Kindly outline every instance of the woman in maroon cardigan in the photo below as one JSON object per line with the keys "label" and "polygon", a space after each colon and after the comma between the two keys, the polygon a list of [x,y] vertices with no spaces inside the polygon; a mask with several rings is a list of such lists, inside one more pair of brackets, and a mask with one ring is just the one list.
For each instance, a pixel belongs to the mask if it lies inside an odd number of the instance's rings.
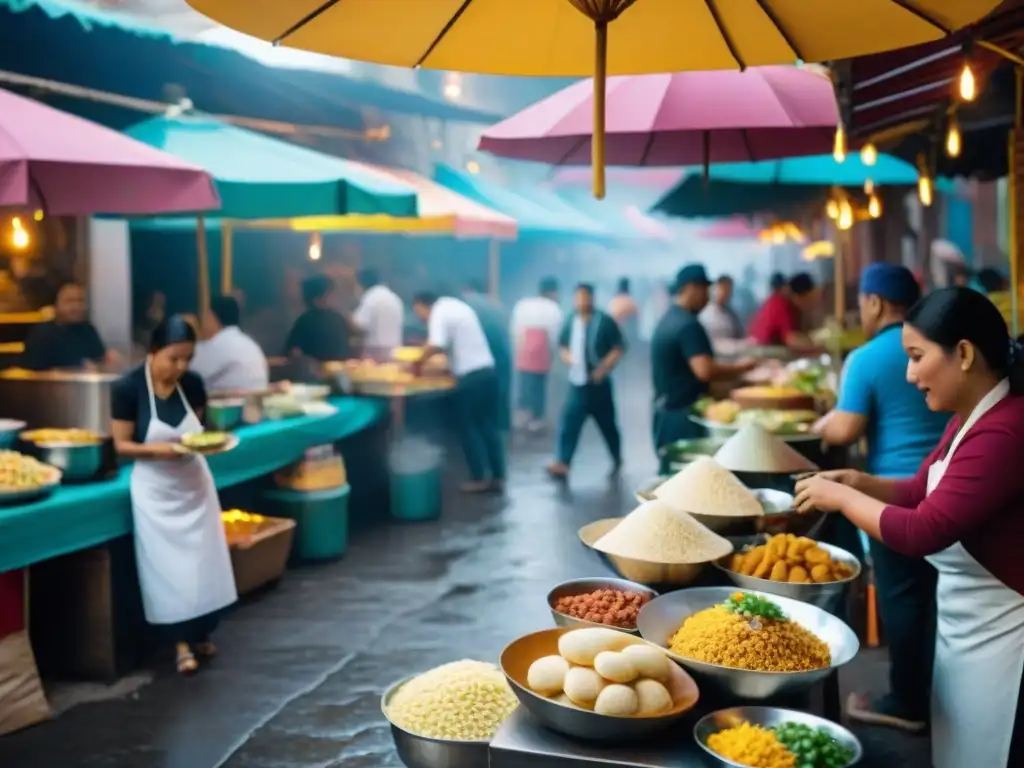
{"label": "woman in maroon cardigan", "polygon": [[797,484],[797,507],[839,511],[870,535],[903,554],[927,558],[938,569],[938,627],[932,696],[932,757],[935,768],[1000,768],[1024,765],[1024,473],[1024,349],[1009,337],[1004,319],[986,297],[968,288],[952,288],[935,291],[913,307],[903,328],[903,345],[909,356],[907,379],[922,391],[930,409],[955,414],[941,442],[912,479],[886,480],[850,470],[823,473]]}

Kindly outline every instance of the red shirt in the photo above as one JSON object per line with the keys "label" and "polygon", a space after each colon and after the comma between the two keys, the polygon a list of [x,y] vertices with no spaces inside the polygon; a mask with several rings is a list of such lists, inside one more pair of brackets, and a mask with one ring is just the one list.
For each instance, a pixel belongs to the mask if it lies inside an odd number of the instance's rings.
{"label": "red shirt", "polygon": [[963,439],[950,461],[943,478],[931,494],[926,495],[928,468],[944,456],[960,424],[959,417],[951,420],[939,445],[925,461],[913,478],[897,482],[892,504],[883,509],[880,526],[883,541],[893,549],[914,558],[936,554],[958,542],[983,566],[1008,587],[1024,595],[1024,562],[1020,545],[1024,540],[1024,473],[1021,469],[1022,447],[1024,443],[1024,397],[1011,395],[998,403],[979,419]]}
{"label": "red shirt", "polygon": [[799,317],[798,310],[789,298],[779,292],[768,298],[750,321],[748,333],[759,345],[772,346],[784,345],[788,336],[799,330]]}

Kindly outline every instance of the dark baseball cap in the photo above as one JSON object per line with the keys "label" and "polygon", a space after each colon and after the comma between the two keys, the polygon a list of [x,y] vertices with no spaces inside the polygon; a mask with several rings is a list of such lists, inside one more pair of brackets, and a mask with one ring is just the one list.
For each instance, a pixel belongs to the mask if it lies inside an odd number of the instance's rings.
{"label": "dark baseball cap", "polygon": [[688,285],[693,284],[701,285],[706,287],[712,285],[703,265],[699,264],[690,264],[683,267],[677,272],[674,284],[674,291],[678,292]]}

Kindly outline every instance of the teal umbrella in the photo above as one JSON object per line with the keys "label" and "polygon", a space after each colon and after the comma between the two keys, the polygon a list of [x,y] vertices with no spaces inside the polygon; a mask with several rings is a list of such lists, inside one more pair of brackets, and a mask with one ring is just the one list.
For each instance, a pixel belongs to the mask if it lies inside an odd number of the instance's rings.
{"label": "teal umbrella", "polygon": [[[869,180],[877,185],[904,186],[917,184],[918,172],[913,165],[894,157],[882,154],[873,165],[865,165],[857,153],[850,153],[841,164],[830,155],[786,158],[777,160],[744,163],[714,164],[710,166],[709,179],[717,181],[726,181],[751,184],[820,185],[852,187],[861,187]],[[691,169],[691,174],[702,174],[703,169]]]}
{"label": "teal umbrella", "polygon": [[829,195],[829,188],[818,185],[749,184],[726,181],[704,181],[698,174],[688,176],[656,202],[651,210],[664,215],[685,218],[719,217],[740,214],[767,213],[783,219],[789,219],[812,207],[823,207]]}
{"label": "teal umbrella", "polygon": [[304,148],[204,116],[158,116],[132,126],[125,131],[129,136],[201,167],[214,177],[223,204],[217,215],[225,219],[276,219],[318,215],[383,214],[399,217],[414,217],[418,215],[416,191],[405,184],[339,158]]}

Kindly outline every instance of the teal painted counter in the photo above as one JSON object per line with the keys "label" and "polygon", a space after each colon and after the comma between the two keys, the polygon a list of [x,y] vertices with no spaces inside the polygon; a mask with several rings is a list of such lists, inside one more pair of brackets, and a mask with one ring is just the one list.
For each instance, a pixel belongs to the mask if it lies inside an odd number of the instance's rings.
{"label": "teal painted counter", "polygon": [[[36,503],[0,508],[0,573],[94,546],[129,533],[132,527],[129,493],[129,468],[124,468],[115,479],[99,483],[63,487],[50,497]],[[378,400],[340,397],[329,401],[339,410],[331,416],[313,416],[263,423],[238,429],[240,443],[233,451],[208,458],[217,487],[224,488],[269,474],[298,460],[306,449],[335,442],[375,424],[387,413],[387,402]]]}

